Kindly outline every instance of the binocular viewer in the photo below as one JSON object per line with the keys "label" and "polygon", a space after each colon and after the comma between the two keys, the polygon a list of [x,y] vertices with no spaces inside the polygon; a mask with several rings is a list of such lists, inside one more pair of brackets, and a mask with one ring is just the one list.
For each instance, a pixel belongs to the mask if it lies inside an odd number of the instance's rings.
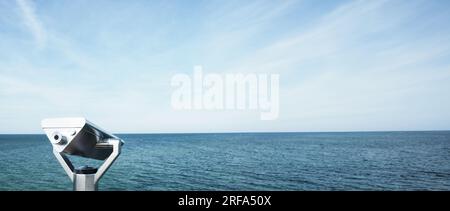
{"label": "binocular viewer", "polygon": [[[41,125],[52,145],[54,154],[73,183],[74,190],[98,190],[98,182],[100,179],[120,154],[122,146],[124,142],[116,136],[107,132],[84,118],[55,118],[51,119],[46,119],[42,120]],[[104,162],[99,168],[84,166],[80,168],[74,168],[67,155],[71,155],[98,160],[104,160]]]}

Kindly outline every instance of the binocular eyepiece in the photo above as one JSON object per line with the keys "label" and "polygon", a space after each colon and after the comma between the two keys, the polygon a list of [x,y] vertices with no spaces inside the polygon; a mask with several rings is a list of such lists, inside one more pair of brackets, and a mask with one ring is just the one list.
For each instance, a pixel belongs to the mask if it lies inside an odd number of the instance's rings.
{"label": "binocular eyepiece", "polygon": [[61,145],[68,143],[67,142],[67,138],[65,136],[58,132],[54,132],[52,136],[51,135],[52,139],[49,140],[54,144]]}

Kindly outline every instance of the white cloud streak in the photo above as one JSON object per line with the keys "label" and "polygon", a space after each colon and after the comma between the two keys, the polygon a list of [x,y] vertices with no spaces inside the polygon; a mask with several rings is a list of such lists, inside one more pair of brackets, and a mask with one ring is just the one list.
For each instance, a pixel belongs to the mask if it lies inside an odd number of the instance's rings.
{"label": "white cloud streak", "polygon": [[35,13],[35,9],[34,5],[31,1],[25,0],[16,0],[17,3],[20,9],[21,15],[25,24],[32,34],[38,46],[38,47],[42,48],[45,47],[47,36],[46,32],[41,22]]}

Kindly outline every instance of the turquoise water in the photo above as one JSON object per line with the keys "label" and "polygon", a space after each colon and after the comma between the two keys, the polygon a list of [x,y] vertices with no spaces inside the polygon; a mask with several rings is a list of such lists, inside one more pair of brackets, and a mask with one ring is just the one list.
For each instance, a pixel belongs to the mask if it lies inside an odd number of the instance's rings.
{"label": "turquoise water", "polygon": [[[152,135],[132,134],[119,134],[125,141],[121,156],[100,181],[100,190],[450,190],[450,131],[440,132],[385,132],[351,133],[264,133],[208,134],[156,134]],[[71,190],[69,179],[52,154],[50,144],[44,135],[0,135],[0,190]],[[73,158],[77,166],[87,162],[93,166],[100,163]]]}

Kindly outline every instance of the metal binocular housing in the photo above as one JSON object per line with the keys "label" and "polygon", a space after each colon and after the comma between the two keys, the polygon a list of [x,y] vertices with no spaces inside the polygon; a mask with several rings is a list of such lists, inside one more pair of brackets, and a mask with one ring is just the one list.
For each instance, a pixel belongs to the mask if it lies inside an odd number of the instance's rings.
{"label": "metal binocular housing", "polygon": [[[116,136],[107,132],[84,118],[54,118],[42,120],[41,125],[53,147],[53,152],[59,162],[73,183],[74,190],[85,190],[90,191],[98,190],[98,182],[100,179],[120,154],[122,146],[124,142]],[[71,155],[98,160],[104,160],[104,162],[98,169],[93,167],[84,166],[80,168],[74,168],[67,155]]]}

